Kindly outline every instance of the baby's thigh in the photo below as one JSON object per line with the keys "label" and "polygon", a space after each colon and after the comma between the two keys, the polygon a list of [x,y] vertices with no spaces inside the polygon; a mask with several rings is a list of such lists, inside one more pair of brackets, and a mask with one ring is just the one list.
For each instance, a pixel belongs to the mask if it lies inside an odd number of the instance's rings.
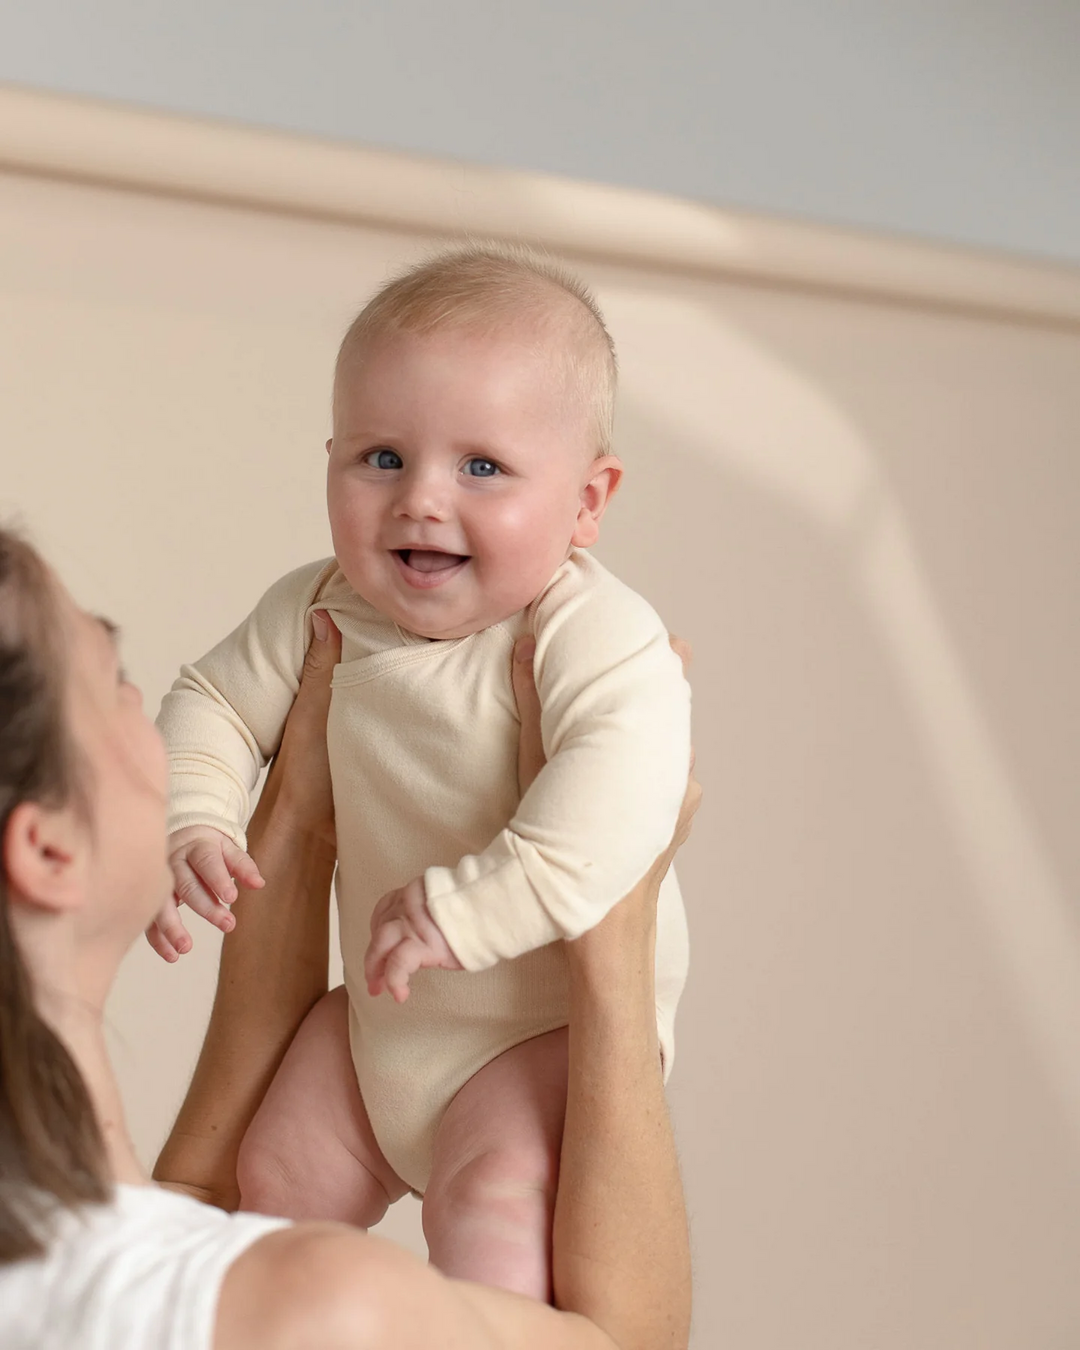
{"label": "baby's thigh", "polygon": [[568,1031],[564,1027],[516,1045],[483,1067],[461,1088],[445,1112],[436,1136],[429,1194],[451,1187],[469,1173],[479,1182],[532,1185],[553,1189],[556,1182],[566,1103],[568,1072]]}
{"label": "baby's thigh", "polygon": [[338,1220],[369,1228],[381,1218],[390,1204],[409,1189],[395,1174],[378,1146],[357,1084],[348,1038],[348,998],[344,986],[327,993],[310,1011],[291,1044],[243,1140],[237,1164],[242,1207],[300,1220]]}

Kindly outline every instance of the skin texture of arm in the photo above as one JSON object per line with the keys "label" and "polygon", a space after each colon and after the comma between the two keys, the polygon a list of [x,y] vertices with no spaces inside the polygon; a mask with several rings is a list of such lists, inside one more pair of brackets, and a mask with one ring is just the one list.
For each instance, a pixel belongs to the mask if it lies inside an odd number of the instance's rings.
{"label": "skin texture of arm", "polygon": [[[691,1268],[688,1227],[672,1127],[664,1093],[657,1033],[654,984],[657,900],[660,884],[688,834],[702,795],[692,772],[673,839],[642,881],[598,926],[567,945],[570,986],[570,1082],[553,1237],[553,1269],[556,1305],[587,1313],[622,1350],[680,1350],[688,1344],[691,1306]],[[523,719],[520,777],[525,781],[541,758],[538,708]],[[515,694],[521,710],[536,696],[518,662],[515,667]],[[689,646],[674,639],[671,645],[687,670],[690,658]]]}
{"label": "skin texture of arm", "polygon": [[336,855],[325,729],[333,667],[340,657],[340,636],[331,622],[325,622],[326,640],[316,637],[309,648],[299,692],[287,722],[281,746],[248,829],[249,846],[268,883],[259,893],[242,894],[233,908],[237,927],[223,942],[217,988],[209,1025],[192,1083],[153,1173],[155,1180],[230,1211],[239,1205],[235,1163],[241,1140],[304,1016],[327,989],[330,888]]}
{"label": "skin texture of arm", "polygon": [[[450,1280],[392,1244],[337,1225],[299,1225],[261,1239],[234,1263],[226,1278],[219,1305],[215,1350],[465,1350],[686,1350],[690,1309],[690,1262],[684,1201],[662,1083],[655,1019],[652,957],[658,884],[689,829],[701,792],[691,781],[673,842],[631,893],[597,927],[567,946],[571,980],[570,1081],[554,1232],[555,1308],[502,1291]],[[527,659],[515,663],[514,680],[523,722],[521,775],[524,788],[540,765],[539,709]]]}

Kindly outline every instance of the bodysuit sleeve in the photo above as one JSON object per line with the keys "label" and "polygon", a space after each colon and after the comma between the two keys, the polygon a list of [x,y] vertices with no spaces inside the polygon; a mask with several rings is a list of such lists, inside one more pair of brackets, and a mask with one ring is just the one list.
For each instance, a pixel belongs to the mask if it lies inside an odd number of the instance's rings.
{"label": "bodysuit sleeve", "polygon": [[560,938],[574,938],[594,926],[637,883],[671,839],[685,792],[690,753],[690,694],[662,621],[642,598],[593,563],[585,585],[575,568],[565,569],[534,607],[535,671],[542,708],[542,734],[547,763],[522,799],[512,820],[483,853],[464,857],[455,868],[432,867],[424,874],[428,908],[458,960],[468,970],[482,969]]}
{"label": "bodysuit sleeve", "polygon": [[250,812],[250,795],[260,771],[278,749],[288,713],[295,698],[311,632],[308,614],[333,563],[320,562],[296,570],[275,583],[243,622],[199,661],[181,668],[181,674],[163,700],[157,723],[166,745],[170,767],[169,832],[200,823],[222,831],[241,847],[247,847],[243,828]]}

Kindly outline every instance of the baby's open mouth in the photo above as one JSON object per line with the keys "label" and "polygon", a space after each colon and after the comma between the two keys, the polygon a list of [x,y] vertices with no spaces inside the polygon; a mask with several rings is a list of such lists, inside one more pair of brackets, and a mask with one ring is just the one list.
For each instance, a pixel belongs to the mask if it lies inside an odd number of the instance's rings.
{"label": "baby's open mouth", "polygon": [[399,549],[394,551],[405,565],[419,572],[430,573],[444,571],[468,561],[468,555],[461,555],[434,550],[416,549]]}

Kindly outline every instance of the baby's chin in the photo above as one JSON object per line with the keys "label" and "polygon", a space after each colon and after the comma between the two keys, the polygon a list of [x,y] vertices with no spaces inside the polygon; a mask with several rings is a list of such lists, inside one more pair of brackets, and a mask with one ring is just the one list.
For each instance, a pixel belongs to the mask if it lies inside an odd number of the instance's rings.
{"label": "baby's chin", "polygon": [[389,615],[399,627],[418,637],[431,641],[446,640],[454,640],[471,636],[504,621],[519,610],[513,610],[510,614],[493,612],[492,617],[473,617],[454,624],[449,618],[445,623],[417,625],[416,615],[409,616],[403,613]]}
{"label": "baby's chin", "polygon": [[497,596],[477,595],[474,576],[471,596],[454,597],[434,594],[423,600],[418,597],[408,603],[402,602],[394,587],[385,585],[381,577],[369,587],[350,575],[343,566],[342,571],[352,587],[368,604],[403,630],[428,641],[453,640],[471,636],[514,617],[534,602],[550,583],[558,569],[538,583],[535,577],[510,593]]}
{"label": "baby's chin", "polygon": [[394,607],[394,613],[387,609],[381,610],[401,628],[426,640],[453,640],[471,636],[506,621],[522,611],[535,599],[535,595],[516,604],[493,605],[464,613],[454,614],[452,610],[443,615],[431,614],[430,620],[414,611],[410,613],[403,607]]}

